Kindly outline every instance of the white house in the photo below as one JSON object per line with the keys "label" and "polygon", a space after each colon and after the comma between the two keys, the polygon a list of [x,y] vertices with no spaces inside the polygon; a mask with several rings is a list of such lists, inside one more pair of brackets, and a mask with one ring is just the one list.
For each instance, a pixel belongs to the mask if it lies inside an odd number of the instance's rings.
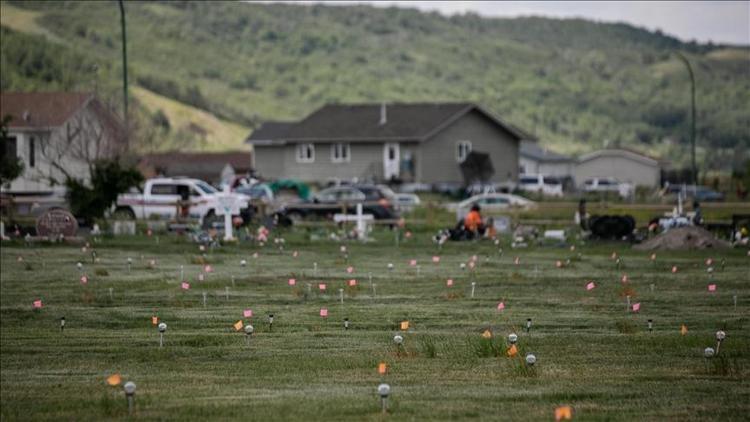
{"label": "white house", "polygon": [[7,186],[2,187],[3,192],[17,195],[62,193],[64,189],[62,185],[68,176],[86,181],[90,179],[89,166],[94,160],[113,156],[121,149],[124,130],[117,117],[90,93],[51,92],[47,93],[37,92],[31,93],[5,92],[0,95],[0,117],[10,116],[8,127],[8,139],[3,141],[3,153],[19,156],[24,164],[24,172]]}
{"label": "white house", "polygon": [[582,186],[587,179],[598,177],[612,177],[621,182],[629,182],[636,186],[659,187],[661,175],[660,163],[655,159],[636,152],[624,149],[603,149],[586,154],[580,157],[575,167],[574,173],[576,186]]}
{"label": "white house", "polygon": [[522,174],[540,174],[554,176],[563,179],[572,177],[575,160],[571,157],[556,153],[540,146],[537,142],[529,140],[523,140],[520,145],[519,156],[519,172]]}

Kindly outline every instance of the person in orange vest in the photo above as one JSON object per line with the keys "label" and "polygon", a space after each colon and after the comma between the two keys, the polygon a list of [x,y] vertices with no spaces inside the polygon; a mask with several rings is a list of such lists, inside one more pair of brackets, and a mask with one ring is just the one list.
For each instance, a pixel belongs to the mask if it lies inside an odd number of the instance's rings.
{"label": "person in orange vest", "polygon": [[464,219],[464,227],[466,231],[470,233],[470,238],[474,238],[478,237],[483,234],[484,230],[484,226],[482,220],[480,212],[480,208],[478,204],[474,204],[469,212]]}

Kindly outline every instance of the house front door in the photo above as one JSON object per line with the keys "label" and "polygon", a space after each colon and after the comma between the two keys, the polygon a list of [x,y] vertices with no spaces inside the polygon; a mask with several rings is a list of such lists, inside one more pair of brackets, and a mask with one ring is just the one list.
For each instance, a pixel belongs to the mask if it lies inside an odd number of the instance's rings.
{"label": "house front door", "polygon": [[384,179],[388,180],[399,177],[400,163],[400,149],[398,143],[385,143],[384,146],[383,160],[384,168]]}

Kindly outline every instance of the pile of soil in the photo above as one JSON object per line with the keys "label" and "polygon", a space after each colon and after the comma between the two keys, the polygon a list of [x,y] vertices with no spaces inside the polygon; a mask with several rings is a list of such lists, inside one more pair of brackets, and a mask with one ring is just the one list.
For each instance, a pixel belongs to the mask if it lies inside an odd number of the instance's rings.
{"label": "pile of soil", "polygon": [[691,226],[672,229],[640,244],[634,246],[634,249],[647,251],[656,250],[679,250],[702,249],[714,249],[731,248],[731,243],[716,238],[712,233],[700,227]]}

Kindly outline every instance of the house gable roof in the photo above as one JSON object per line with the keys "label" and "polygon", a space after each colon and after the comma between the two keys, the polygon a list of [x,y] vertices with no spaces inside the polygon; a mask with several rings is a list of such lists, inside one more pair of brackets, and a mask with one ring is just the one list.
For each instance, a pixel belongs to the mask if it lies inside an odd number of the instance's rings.
{"label": "house gable roof", "polygon": [[[420,142],[426,140],[469,112],[476,111],[484,116],[519,140],[524,137],[518,130],[473,103],[393,103],[384,105],[372,103],[370,104],[331,104],[323,106],[304,119],[285,128],[285,132],[272,139],[277,144],[288,142],[323,141],[371,142],[410,141]],[[247,139],[251,143],[262,143],[256,141],[266,141],[264,134],[258,135],[254,134]],[[381,114],[384,110],[385,122],[381,125]]]}
{"label": "house gable roof", "polygon": [[61,126],[67,121],[79,110],[85,106],[95,97],[89,93],[55,92],[2,92],[0,96],[0,116],[3,118],[8,115],[12,117],[8,125],[9,129],[33,129],[52,128]]}
{"label": "house gable roof", "polygon": [[585,154],[578,158],[578,162],[581,163],[602,157],[614,157],[625,158],[640,162],[647,165],[654,166],[659,166],[659,161],[635,151],[620,148],[618,149],[604,149]]}
{"label": "house gable roof", "polygon": [[267,121],[261,124],[261,126],[254,130],[249,137],[245,138],[247,143],[258,143],[271,142],[278,139],[281,139],[286,136],[290,129],[296,122]]}
{"label": "house gable roof", "polygon": [[519,153],[521,157],[540,162],[572,162],[573,160],[571,157],[560,154],[541,147],[537,142],[522,140]]}

